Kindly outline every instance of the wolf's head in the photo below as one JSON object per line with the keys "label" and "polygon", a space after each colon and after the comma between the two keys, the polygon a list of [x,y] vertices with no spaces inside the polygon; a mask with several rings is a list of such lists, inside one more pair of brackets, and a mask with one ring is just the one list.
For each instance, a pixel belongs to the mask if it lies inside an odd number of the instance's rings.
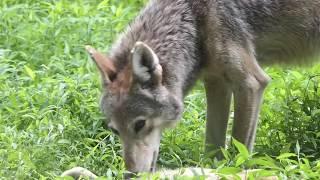
{"label": "wolf's head", "polygon": [[162,67],[157,56],[151,48],[142,42],[137,42],[128,56],[128,62],[125,66],[121,67],[115,63],[116,59],[112,60],[101,54],[91,47],[85,47],[96,64],[101,74],[103,85],[103,94],[101,100],[101,108],[107,117],[106,125],[110,130],[119,135],[123,146],[125,164],[127,169],[132,172],[145,172],[154,171],[159,150],[161,135],[164,128],[174,125],[180,117],[182,113],[182,105],[181,100],[174,96],[164,85],[162,81],[163,78]]}

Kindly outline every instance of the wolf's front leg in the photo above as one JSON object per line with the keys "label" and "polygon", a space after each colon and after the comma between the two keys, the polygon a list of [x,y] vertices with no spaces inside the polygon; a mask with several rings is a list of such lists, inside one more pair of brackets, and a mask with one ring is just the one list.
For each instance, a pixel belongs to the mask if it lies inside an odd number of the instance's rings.
{"label": "wolf's front leg", "polygon": [[205,77],[205,84],[207,103],[207,111],[206,134],[206,153],[209,153],[218,150],[216,156],[219,160],[223,158],[222,154],[219,150],[220,148],[225,146],[226,136],[227,125],[229,116],[230,104],[232,92],[230,87],[226,81],[223,77]]}
{"label": "wolf's front leg", "polygon": [[264,90],[268,83],[270,79],[269,77],[260,67],[253,56],[247,55],[240,60],[244,63],[243,69],[242,69],[240,74],[236,75],[238,77],[238,81],[234,82],[233,90],[235,107],[235,114],[233,128],[232,136],[247,146],[248,150],[252,152],[255,139],[258,117],[260,111],[260,107],[262,102],[262,98]]}

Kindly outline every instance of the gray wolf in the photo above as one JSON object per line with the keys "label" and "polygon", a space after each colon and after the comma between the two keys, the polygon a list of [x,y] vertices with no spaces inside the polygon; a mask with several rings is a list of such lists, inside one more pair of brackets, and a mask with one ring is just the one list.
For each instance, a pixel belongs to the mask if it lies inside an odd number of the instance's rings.
{"label": "gray wolf", "polygon": [[320,42],[320,0],[151,0],[119,38],[107,55],[100,53],[88,45],[87,49],[98,68],[101,74],[103,85],[101,107],[107,118],[107,127],[120,136],[124,151],[124,157],[126,168],[132,172],[154,172],[158,155],[161,136],[164,129],[174,126],[180,120],[183,110],[183,99],[198,78],[204,80],[207,102],[206,144],[208,152],[225,146],[227,124],[229,117],[231,99],[233,95],[235,111],[232,136],[247,146],[250,151],[253,149],[260,107],[264,90],[271,78],[262,70],[261,65],[282,64],[309,64],[318,57]]}

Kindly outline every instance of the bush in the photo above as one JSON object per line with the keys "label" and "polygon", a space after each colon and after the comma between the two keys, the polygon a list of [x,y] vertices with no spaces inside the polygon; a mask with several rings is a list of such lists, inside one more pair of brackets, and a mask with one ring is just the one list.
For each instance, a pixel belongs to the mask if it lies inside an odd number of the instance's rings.
{"label": "bush", "polygon": [[260,126],[258,132],[257,147],[257,151],[267,153],[271,155],[277,155],[284,152],[295,152],[296,143],[299,142],[301,149],[301,153],[310,158],[315,160],[320,158],[320,100],[319,102],[320,93],[319,89],[320,85],[320,76],[315,72],[320,70],[319,66],[316,66],[308,71],[299,69],[282,71],[279,69],[269,70],[273,78],[271,85],[266,91],[264,105],[262,110]]}

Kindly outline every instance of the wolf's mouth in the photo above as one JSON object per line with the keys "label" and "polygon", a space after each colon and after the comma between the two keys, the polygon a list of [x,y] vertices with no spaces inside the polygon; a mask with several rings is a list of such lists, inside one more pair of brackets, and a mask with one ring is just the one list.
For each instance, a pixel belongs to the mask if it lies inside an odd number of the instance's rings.
{"label": "wolf's mouth", "polygon": [[[156,164],[158,155],[158,151],[157,150],[153,152],[152,157],[151,166],[149,170],[150,173],[152,173],[156,172]],[[124,179],[127,180],[134,178],[137,178],[139,173],[140,172],[131,172],[127,171],[129,172],[124,173]]]}

